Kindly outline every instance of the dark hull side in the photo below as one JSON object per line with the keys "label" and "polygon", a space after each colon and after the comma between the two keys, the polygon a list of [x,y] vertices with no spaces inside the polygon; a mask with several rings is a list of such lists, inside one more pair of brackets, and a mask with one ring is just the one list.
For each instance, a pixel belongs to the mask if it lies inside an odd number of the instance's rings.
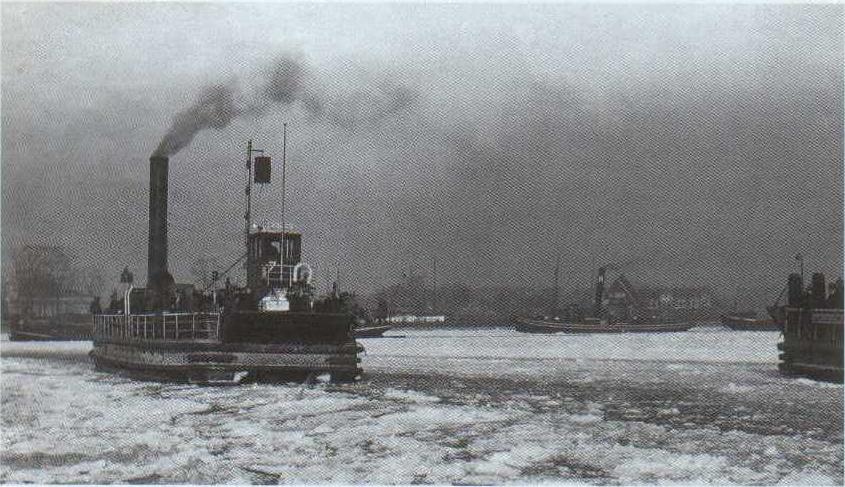
{"label": "dark hull side", "polygon": [[772,319],[757,319],[732,316],[722,316],[721,321],[724,326],[736,331],[781,331],[781,324]]}
{"label": "dark hull side", "polygon": [[367,338],[382,337],[384,333],[393,327],[385,325],[386,326],[381,326],[359,327],[354,329],[354,336],[357,338]]}
{"label": "dark hull side", "polygon": [[522,319],[515,322],[515,329],[520,332],[546,334],[555,333],[652,333],[685,331],[693,327],[693,323],[583,323]]}
{"label": "dark hull side", "polygon": [[[235,384],[246,381],[276,382],[293,380],[300,381],[326,372],[334,382],[353,382],[362,372],[358,355],[363,349],[352,337],[349,315],[304,313],[237,313],[223,316],[218,329],[202,328],[196,323],[187,323],[192,315],[181,315],[182,325],[161,325],[161,316],[148,316],[145,324],[138,320],[124,330],[113,327],[104,333],[102,327],[97,328],[91,357],[98,369],[119,372],[134,378],[206,384]],[[196,332],[201,329],[204,336]]]}
{"label": "dark hull side", "polygon": [[845,326],[842,309],[812,309],[786,308],[783,339],[777,346],[780,351],[778,368],[784,375],[800,375],[826,381],[843,382],[843,330]]}
{"label": "dark hull side", "polygon": [[352,315],[337,313],[279,312],[237,312],[223,315],[221,342],[226,343],[271,343],[340,344],[349,340],[352,332]]}
{"label": "dark hull side", "polygon": [[195,343],[177,344],[136,344],[96,343],[90,355],[98,370],[117,372],[136,379],[209,384],[235,384],[245,381],[273,382],[302,381],[311,376],[327,373],[333,382],[351,382],[361,375],[357,353],[363,349],[355,341],[334,347],[301,346],[296,348],[286,347],[249,346],[244,344],[201,344]]}
{"label": "dark hull side", "polygon": [[13,341],[83,341],[92,339],[93,323],[93,314],[65,314],[47,319],[39,319],[23,318],[11,322],[9,328],[9,339]]}

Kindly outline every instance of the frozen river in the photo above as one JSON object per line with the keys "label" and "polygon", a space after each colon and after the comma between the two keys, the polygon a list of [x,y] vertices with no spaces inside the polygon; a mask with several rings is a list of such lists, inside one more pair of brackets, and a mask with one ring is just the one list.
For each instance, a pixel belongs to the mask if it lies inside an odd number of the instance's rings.
{"label": "frozen river", "polygon": [[90,342],[42,343],[2,342],[2,452],[0,456],[0,482],[148,483],[435,483],[440,484],[561,483],[628,484],[634,483],[842,485],[843,481],[843,386],[778,376],[776,365],[777,332],[731,332],[716,328],[681,333],[621,335],[527,335],[508,330],[399,330],[384,338],[363,340],[365,380],[354,385],[251,385],[221,388],[133,381],[94,371],[87,357]]}

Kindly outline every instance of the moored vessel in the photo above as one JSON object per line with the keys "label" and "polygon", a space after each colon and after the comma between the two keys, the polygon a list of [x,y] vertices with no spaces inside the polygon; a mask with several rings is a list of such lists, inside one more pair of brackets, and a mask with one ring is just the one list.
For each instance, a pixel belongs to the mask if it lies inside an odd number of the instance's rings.
{"label": "moored vessel", "polygon": [[50,317],[40,318],[25,316],[12,319],[9,324],[9,339],[13,341],[82,341],[91,340],[92,334],[93,315],[88,313],[65,313]]}
{"label": "moored vessel", "polygon": [[781,331],[781,323],[772,318],[766,319],[757,318],[755,314],[751,313],[745,314],[738,314],[722,315],[721,320],[722,325],[732,330],[739,331]]}
{"label": "moored vessel", "polygon": [[801,375],[817,379],[838,382],[843,382],[843,329],[845,325],[843,314],[843,284],[841,279],[831,286],[830,294],[826,290],[824,274],[817,273],[813,275],[809,290],[803,290],[803,280],[800,274],[790,274],[788,284],[789,296],[788,303],[781,312],[784,318],[782,340],[778,343],[779,355],[779,370],[786,375]]}
{"label": "moored vessel", "polygon": [[3,312],[0,325],[11,341],[85,341],[91,339],[94,312],[100,309],[100,297],[82,291],[81,279],[78,271],[71,266],[70,259],[61,247],[26,244],[14,251],[5,278],[2,296]]}
{"label": "moored vessel", "polygon": [[392,326],[388,325],[374,325],[372,326],[366,325],[355,327],[354,334],[356,338],[369,338],[382,337],[384,334],[386,332],[393,328]]}
{"label": "moored vessel", "polygon": [[[604,308],[605,280],[606,268],[602,267],[598,271],[593,308],[593,317],[582,317],[576,312],[554,313],[550,316],[534,317],[519,317],[514,320],[514,328],[520,332],[545,334],[554,333],[643,333],[676,332],[685,331],[693,327],[694,323],[664,320],[657,317],[643,316],[633,313],[621,319],[608,316]],[[557,295],[559,269],[555,270],[555,295]]]}
{"label": "moored vessel", "polygon": [[150,160],[150,207],[147,285],[142,289],[133,288],[129,277],[121,308],[95,315],[92,357],[98,369],[117,371],[136,377],[212,384],[237,383],[246,380],[276,381],[299,380],[327,372],[333,381],[353,381],[361,375],[358,354],[363,348],[355,341],[352,329],[354,318],[351,314],[332,310],[327,300],[314,300],[310,267],[301,260],[301,234],[287,229],[283,220],[281,229],[268,229],[252,224],[250,212],[253,169],[255,163],[255,183],[269,184],[270,158],[255,157],[250,140],[247,150],[247,203],[245,236],[246,252],[236,263],[246,258],[246,286],[232,286],[227,279],[225,288],[217,288],[219,277],[216,272],[211,293],[196,291],[193,285],[176,284],[167,267],[167,214],[168,158],[154,155]]}
{"label": "moored vessel", "polygon": [[616,322],[605,319],[588,318],[577,322],[570,322],[546,318],[518,318],[515,323],[515,329],[522,332],[547,334],[554,333],[650,333],[687,331],[695,325],[687,322],[657,322],[648,320],[627,322]]}

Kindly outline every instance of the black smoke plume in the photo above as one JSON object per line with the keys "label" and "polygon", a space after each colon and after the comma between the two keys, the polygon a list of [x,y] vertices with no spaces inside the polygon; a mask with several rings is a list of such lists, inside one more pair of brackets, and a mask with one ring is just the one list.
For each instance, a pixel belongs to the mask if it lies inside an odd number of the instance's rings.
{"label": "black smoke plume", "polygon": [[243,114],[263,114],[269,109],[288,106],[299,103],[311,120],[327,123],[352,130],[361,126],[376,123],[414,105],[418,98],[417,92],[410,88],[391,81],[383,81],[372,86],[361,86],[357,89],[343,93],[330,95],[321,85],[318,78],[306,64],[291,57],[284,56],[278,58],[261,72],[260,86],[249,94],[244,94],[236,83],[210,86],[202,89],[194,104],[177,114],[155,152],[154,156],[172,156],[188,145],[200,131],[211,128],[221,130]]}
{"label": "black smoke plume", "polygon": [[235,101],[235,91],[232,86],[217,85],[204,88],[193,105],[177,114],[174,119],[170,128],[163,138],[153,156],[170,156],[175,154],[190,143],[199,131],[209,128],[222,129],[226,127],[238,116],[242,113],[242,108],[238,107]]}

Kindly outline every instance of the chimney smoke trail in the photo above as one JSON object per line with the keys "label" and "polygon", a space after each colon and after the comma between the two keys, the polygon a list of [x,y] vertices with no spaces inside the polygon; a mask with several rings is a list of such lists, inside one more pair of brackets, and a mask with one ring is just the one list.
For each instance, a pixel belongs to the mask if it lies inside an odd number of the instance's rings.
{"label": "chimney smoke trail", "polygon": [[263,71],[259,89],[248,95],[243,94],[236,83],[212,85],[202,89],[195,102],[177,114],[153,155],[155,157],[166,157],[173,156],[188,145],[200,131],[211,129],[223,130],[238,118],[247,114],[261,114],[272,108],[290,106],[298,102],[311,119],[350,129],[380,121],[414,105],[418,97],[417,91],[391,81],[384,81],[373,86],[364,86],[355,91],[337,96],[332,96],[325,93],[313,72],[302,62],[288,56],[280,56]]}

